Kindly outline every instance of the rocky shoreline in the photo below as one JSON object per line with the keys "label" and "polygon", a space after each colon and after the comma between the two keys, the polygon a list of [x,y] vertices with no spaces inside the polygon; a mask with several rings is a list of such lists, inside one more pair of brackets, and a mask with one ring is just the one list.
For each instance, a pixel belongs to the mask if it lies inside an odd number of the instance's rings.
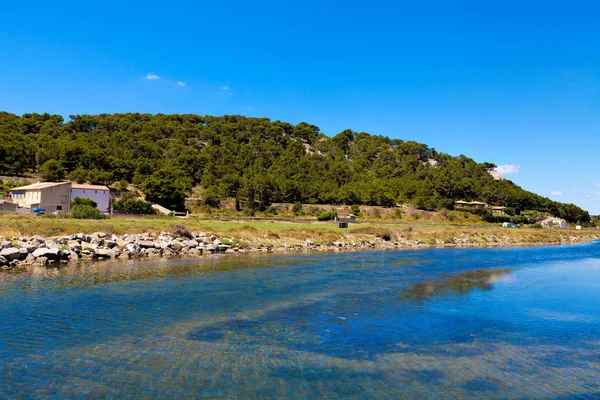
{"label": "rocky shoreline", "polygon": [[474,242],[470,235],[458,235],[451,243],[443,242],[428,243],[401,238],[395,241],[377,237],[373,240],[369,240],[320,244],[308,239],[300,244],[293,245],[271,246],[260,245],[252,246],[242,246],[235,240],[202,233],[193,233],[184,231],[177,233],[162,233],[158,235],[143,234],[119,235],[96,232],[91,234],[79,233],[66,236],[43,238],[39,236],[30,237],[0,238],[0,268],[4,270],[30,266],[45,266],[63,263],[117,259],[132,259],[150,257],[198,257],[211,254],[229,254],[259,252],[299,252],[355,250],[440,248],[449,247],[495,247],[572,244],[600,240],[600,235],[594,234],[573,236],[568,234],[557,236],[557,240],[548,242],[519,242],[509,237],[489,236]]}

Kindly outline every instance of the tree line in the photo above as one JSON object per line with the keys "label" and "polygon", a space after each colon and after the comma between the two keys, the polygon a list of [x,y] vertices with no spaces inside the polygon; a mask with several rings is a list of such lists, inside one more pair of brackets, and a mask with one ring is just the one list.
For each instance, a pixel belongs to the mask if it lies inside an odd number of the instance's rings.
{"label": "tree line", "polygon": [[32,113],[21,116],[0,111],[0,175],[22,175],[36,171],[48,180],[69,179],[80,182],[126,185],[132,183],[145,193],[147,199],[171,209],[182,210],[192,187],[202,187],[202,203],[217,208],[221,199],[235,197],[240,208],[263,208],[274,202],[394,206],[399,203],[410,203],[424,210],[452,209],[456,200],[479,201],[510,207],[518,211],[531,210],[547,212],[572,222],[589,222],[590,214],[575,205],[560,203],[524,190],[508,180],[497,181],[489,173],[495,164],[477,162],[463,155],[457,157],[438,152],[424,144],[346,130],[332,137],[325,136],[317,126],[302,122],[298,124],[232,115],[218,117],[189,114],[157,115],[134,113],[123,114],[71,115],[67,121],[58,115]]}

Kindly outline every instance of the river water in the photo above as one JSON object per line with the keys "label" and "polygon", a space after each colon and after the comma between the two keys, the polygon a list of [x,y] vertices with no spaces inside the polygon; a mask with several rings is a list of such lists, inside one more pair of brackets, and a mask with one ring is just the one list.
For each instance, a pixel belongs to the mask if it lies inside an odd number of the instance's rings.
{"label": "river water", "polygon": [[505,249],[447,249],[299,255],[243,256],[218,256],[201,259],[98,263],[89,265],[0,273],[0,398],[349,398],[466,398],[557,398],[600,399],[600,243],[573,246]]}

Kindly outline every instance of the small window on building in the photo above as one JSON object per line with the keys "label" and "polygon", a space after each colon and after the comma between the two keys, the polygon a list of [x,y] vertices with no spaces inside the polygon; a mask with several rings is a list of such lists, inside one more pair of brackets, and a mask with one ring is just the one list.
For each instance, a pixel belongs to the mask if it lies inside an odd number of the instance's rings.
{"label": "small window on building", "polygon": [[62,206],[57,206],[56,209],[58,211],[62,211]]}
{"label": "small window on building", "polygon": [[96,190],[95,193],[96,194],[99,192]]}

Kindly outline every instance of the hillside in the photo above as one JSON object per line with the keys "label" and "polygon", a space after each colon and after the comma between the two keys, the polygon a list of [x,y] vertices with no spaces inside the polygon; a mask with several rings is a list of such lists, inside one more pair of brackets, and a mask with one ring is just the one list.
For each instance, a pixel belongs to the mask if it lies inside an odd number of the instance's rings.
{"label": "hillside", "polygon": [[66,175],[72,180],[105,183],[124,181],[138,185],[149,199],[172,209],[181,209],[193,186],[203,187],[202,201],[207,205],[217,207],[221,198],[236,197],[241,208],[264,207],[272,202],[336,204],[355,204],[391,206],[397,203],[411,203],[424,210],[451,209],[455,200],[476,200],[523,210],[536,210],[562,217],[571,222],[588,222],[590,215],[575,205],[559,203],[524,190],[508,180],[497,180],[489,173],[496,165],[489,163],[478,163],[463,155],[456,157],[440,153],[424,144],[345,130],[331,138],[322,134],[318,127],[305,123],[294,125],[265,118],[248,118],[240,116],[225,116],[125,114],[72,115],[67,123],[61,116],[46,114],[25,114],[20,116],[0,111],[0,175],[26,174],[37,170],[50,179],[59,179]]}

